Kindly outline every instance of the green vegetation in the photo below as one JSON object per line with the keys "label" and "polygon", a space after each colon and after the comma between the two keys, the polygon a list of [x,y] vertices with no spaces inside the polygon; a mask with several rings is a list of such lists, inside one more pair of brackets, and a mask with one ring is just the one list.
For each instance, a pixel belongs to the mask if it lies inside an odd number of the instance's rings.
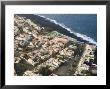
{"label": "green vegetation", "polygon": [[72,73],[76,73],[75,72],[77,68],[77,66],[79,62],[79,57],[75,57],[75,60],[73,60],[72,65],[72,71],[71,69]]}
{"label": "green vegetation", "polygon": [[86,74],[86,76],[91,76],[91,74],[89,70],[82,70],[81,72],[82,74]]}
{"label": "green vegetation", "polygon": [[52,29],[48,27],[44,27],[43,31],[42,29],[41,32],[42,34],[47,35],[48,35],[48,32],[49,34],[52,30]]}
{"label": "green vegetation", "polygon": [[51,71],[49,70],[49,66],[45,66],[47,67],[41,67],[39,70],[39,74],[42,74],[43,76],[47,76],[51,74]]}
{"label": "green vegetation", "polygon": [[25,53],[23,57],[26,59],[29,59],[30,57],[26,54]]}
{"label": "green vegetation", "polygon": [[32,69],[33,67],[33,66],[29,64],[24,60],[22,58],[22,61],[21,59],[19,63],[14,63],[14,68],[16,72],[16,73],[18,76],[22,76],[25,71],[29,69]]}
{"label": "green vegetation", "polygon": [[24,33],[22,27],[17,27],[19,28],[18,33],[23,34]]}
{"label": "green vegetation", "polygon": [[28,69],[29,66],[25,64],[21,63],[16,63],[15,62],[14,67],[16,71],[16,73],[18,76],[22,76],[24,72]]}
{"label": "green vegetation", "polygon": [[29,51],[28,47],[24,47],[22,51],[22,52],[27,53]]}
{"label": "green vegetation", "polygon": [[[88,49],[92,52],[86,52],[86,41],[85,43],[81,42],[78,41],[76,36],[72,37],[68,37],[63,31],[63,29],[58,26],[54,27],[54,26],[47,25],[47,26],[44,24],[40,24],[40,22],[36,17],[28,15],[27,15],[26,19],[24,14],[23,16],[25,17],[15,16],[14,19],[14,58],[15,56],[14,65],[14,69],[17,75],[20,76],[24,76],[28,75],[32,76],[35,72],[38,75],[48,76],[49,75],[52,73],[65,76],[71,75],[69,76],[77,75],[77,73],[79,73],[79,76],[84,74],[85,75],[90,75],[90,72],[92,75],[96,75],[97,73],[97,68],[88,69],[90,70],[88,71],[83,70],[82,72],[83,68],[81,69],[82,73],[78,72],[74,72],[79,68],[81,67],[79,62],[83,60],[81,59],[89,59],[91,63],[92,62],[96,64],[97,62],[97,50],[95,46],[90,48],[92,50]],[[43,23],[43,19],[41,22],[42,23]],[[83,65],[83,62],[80,64]],[[33,74],[29,73],[32,72]],[[26,72],[29,71],[31,72]],[[29,20],[28,18],[29,16]]]}
{"label": "green vegetation", "polygon": [[84,50],[85,46],[84,44],[77,44],[77,48],[78,49],[74,50],[74,55],[77,56],[81,56]]}

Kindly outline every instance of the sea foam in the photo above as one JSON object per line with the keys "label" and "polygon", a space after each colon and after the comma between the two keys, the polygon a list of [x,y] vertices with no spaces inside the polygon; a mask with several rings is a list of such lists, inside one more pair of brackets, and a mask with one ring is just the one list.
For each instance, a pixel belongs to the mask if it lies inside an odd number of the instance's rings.
{"label": "sea foam", "polygon": [[64,23],[59,23],[59,22],[53,19],[48,18],[42,15],[40,15],[36,14],[36,15],[45,19],[51,22],[52,23],[53,23],[60,26],[65,29],[71,33],[72,33],[78,37],[82,38],[84,40],[89,42],[90,43],[97,45],[97,42],[92,38],[80,33],[78,33],[72,30],[68,27],[63,24]]}

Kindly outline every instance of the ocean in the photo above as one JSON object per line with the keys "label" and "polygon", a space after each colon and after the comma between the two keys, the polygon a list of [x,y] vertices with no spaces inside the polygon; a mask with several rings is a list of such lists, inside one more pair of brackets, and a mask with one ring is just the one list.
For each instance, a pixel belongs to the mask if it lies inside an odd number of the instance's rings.
{"label": "ocean", "polygon": [[91,43],[96,44],[97,42],[97,15],[95,14],[39,14],[39,16],[41,16],[47,19],[56,24],[58,24],[63,27],[65,28],[79,37],[83,38],[85,40],[89,41]]}

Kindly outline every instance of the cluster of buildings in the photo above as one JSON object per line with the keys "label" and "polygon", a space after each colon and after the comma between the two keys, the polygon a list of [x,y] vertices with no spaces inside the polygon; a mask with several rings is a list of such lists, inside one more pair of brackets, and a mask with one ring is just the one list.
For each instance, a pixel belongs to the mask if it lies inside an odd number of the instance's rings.
{"label": "cluster of buildings", "polygon": [[38,76],[43,75],[38,71],[42,68],[44,68],[48,66],[48,70],[51,71],[51,74],[48,75],[52,76],[56,76],[57,75],[53,73],[54,70],[60,67],[61,64],[69,60],[73,59],[75,55],[74,54],[75,50],[77,50],[77,41],[74,41],[70,39],[66,36],[62,34],[57,32],[58,31],[53,31],[45,32],[46,27],[41,26],[40,24],[36,24],[29,19],[24,18],[26,17],[21,17],[17,15],[15,15],[14,18],[14,62],[15,68],[14,66],[15,74],[15,75],[30,76]]}

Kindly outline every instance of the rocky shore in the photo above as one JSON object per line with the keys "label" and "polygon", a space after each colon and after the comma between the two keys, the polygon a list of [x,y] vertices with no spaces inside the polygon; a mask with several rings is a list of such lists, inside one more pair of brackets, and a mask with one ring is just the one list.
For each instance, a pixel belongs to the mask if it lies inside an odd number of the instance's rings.
{"label": "rocky shore", "polygon": [[[96,61],[96,55],[94,54],[96,49],[96,46],[91,44],[79,42],[80,41],[75,38],[69,37],[64,34],[59,32],[58,29],[60,28],[53,28],[49,26],[46,26],[40,23],[39,22],[37,19],[35,24],[33,20],[33,19],[26,18],[28,17],[24,15],[23,16],[19,15],[15,15],[14,18],[14,69],[15,71],[14,72],[15,76],[74,76],[81,75],[85,76],[92,75],[96,74],[97,68],[96,70],[96,63],[94,68],[94,66],[91,66],[84,63],[85,60],[90,61],[91,59],[94,63],[94,58]],[[81,65],[87,65],[82,69],[80,68],[82,68]],[[89,68],[85,70],[88,72],[82,72],[88,67]],[[88,50],[87,48],[91,49],[88,51],[90,52],[88,52],[84,50]],[[58,72],[61,71],[62,73]],[[84,60],[83,61],[83,62],[80,61]],[[95,72],[95,73],[92,72],[96,71]],[[67,65],[64,64],[66,63]]]}

